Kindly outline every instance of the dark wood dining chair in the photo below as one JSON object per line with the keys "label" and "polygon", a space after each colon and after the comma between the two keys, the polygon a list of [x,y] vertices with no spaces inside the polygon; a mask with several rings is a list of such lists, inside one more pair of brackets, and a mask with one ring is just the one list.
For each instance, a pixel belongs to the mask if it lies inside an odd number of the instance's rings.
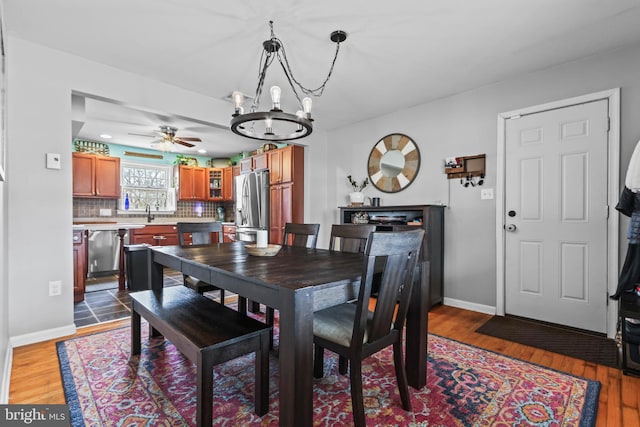
{"label": "dark wood dining chair", "polygon": [[[403,354],[403,330],[414,280],[414,274],[424,234],[424,229],[405,231],[372,233],[366,247],[361,280],[357,303],[345,303],[315,312],[313,321],[314,339],[314,377],[319,378],[323,377],[324,353],[325,348],[347,358],[350,365],[351,393],[354,423],[356,427],[366,426],[363,398],[362,381],[362,360],[392,345],[395,370],[402,406],[407,411],[411,411],[411,406]],[[369,301],[378,259],[378,265],[382,264],[382,273],[378,298],[372,312],[369,308]]]}
{"label": "dark wood dining chair", "polygon": [[[283,239],[283,246],[292,246],[301,247],[316,248],[320,224],[286,223],[284,228]],[[275,321],[275,310],[271,307],[267,306],[265,320],[268,326],[273,326]],[[273,342],[271,341],[270,345],[273,349]]]}
{"label": "dark wood dining chair", "polygon": [[333,224],[331,230],[329,246],[329,250],[354,253],[363,253],[370,234],[376,230],[376,226],[371,224]]}
{"label": "dark wood dining chair", "polygon": [[[354,253],[364,253],[368,240],[372,232],[376,231],[376,225],[370,224],[333,224],[331,230],[329,246],[329,250]],[[343,356],[339,356],[339,373],[343,375],[347,373],[348,367],[348,360]],[[374,284],[372,292],[377,292],[377,280],[374,279]]]}
{"label": "dark wood dining chair", "polygon": [[283,238],[283,245],[301,247],[316,248],[318,235],[320,224],[285,223]]}
{"label": "dark wood dining chair", "polygon": [[[217,242],[223,243],[223,230],[221,222],[178,222],[177,227],[179,244],[184,247],[186,243],[185,234],[191,235],[191,245],[212,244],[211,234],[217,235]],[[224,305],[225,291],[211,284],[207,283],[188,275],[183,275],[184,285],[196,291],[201,294],[212,291],[220,290],[220,302]]]}

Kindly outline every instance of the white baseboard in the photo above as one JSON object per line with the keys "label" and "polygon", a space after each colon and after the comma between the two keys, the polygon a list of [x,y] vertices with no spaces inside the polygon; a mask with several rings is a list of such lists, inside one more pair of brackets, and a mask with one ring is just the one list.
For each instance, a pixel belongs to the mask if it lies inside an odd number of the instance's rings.
{"label": "white baseboard", "polygon": [[8,404],[12,363],[13,349],[11,345],[7,345],[7,350],[5,356],[5,363],[3,368],[2,375],[0,383],[0,404]]}
{"label": "white baseboard", "polygon": [[58,338],[75,334],[77,330],[75,325],[73,322],[72,324],[56,328],[21,335],[10,337],[9,345],[15,348],[21,346]]}
{"label": "white baseboard", "polygon": [[443,300],[443,304],[445,305],[468,310],[473,311],[480,312],[485,314],[494,315],[496,314],[496,307],[484,305],[456,299],[449,298],[445,297]]}

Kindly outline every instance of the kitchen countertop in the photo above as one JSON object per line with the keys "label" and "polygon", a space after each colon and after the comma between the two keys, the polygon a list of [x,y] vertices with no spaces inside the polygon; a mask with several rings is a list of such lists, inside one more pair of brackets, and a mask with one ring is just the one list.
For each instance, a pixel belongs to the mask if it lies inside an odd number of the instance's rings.
{"label": "kitchen countertop", "polygon": [[[161,218],[155,219],[150,223],[147,222],[145,218],[138,219],[134,218],[127,218],[122,221],[102,220],[98,218],[75,218],[73,222],[73,230],[107,230],[130,229],[135,229],[142,228],[148,225],[175,225],[179,222],[209,222],[213,220],[213,218],[203,218],[180,218],[179,220],[175,218]],[[222,222],[223,225],[236,225],[232,222]]]}

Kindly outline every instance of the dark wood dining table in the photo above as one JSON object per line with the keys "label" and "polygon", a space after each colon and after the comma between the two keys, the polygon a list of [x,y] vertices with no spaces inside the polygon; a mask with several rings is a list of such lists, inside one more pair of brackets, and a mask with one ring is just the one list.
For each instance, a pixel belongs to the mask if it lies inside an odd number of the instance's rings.
{"label": "dark wood dining table", "polygon": [[[313,312],[317,310],[357,298],[361,274],[363,255],[318,249],[284,246],[274,257],[248,255],[243,241],[202,246],[156,246],[150,248],[150,280],[153,291],[161,291],[163,287],[163,266],[185,273],[251,300],[279,310],[279,400],[279,426],[311,426],[313,422]],[[406,328],[406,365],[410,386],[420,389],[426,385],[426,372],[428,289],[421,289],[426,286],[417,281],[414,287]]]}

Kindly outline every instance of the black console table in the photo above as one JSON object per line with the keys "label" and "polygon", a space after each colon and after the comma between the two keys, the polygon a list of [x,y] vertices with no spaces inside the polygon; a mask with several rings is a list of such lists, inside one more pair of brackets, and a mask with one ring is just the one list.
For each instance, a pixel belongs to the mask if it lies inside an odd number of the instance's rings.
{"label": "black console table", "polygon": [[619,312],[620,324],[622,331],[622,353],[623,357],[622,364],[622,369],[624,374],[630,374],[640,376],[640,323],[633,323],[640,320],[640,297],[632,293],[623,293],[620,299]]}
{"label": "black console table", "polygon": [[444,206],[438,205],[407,205],[405,206],[358,206],[340,207],[340,223],[345,224],[357,223],[365,214],[368,219],[368,224],[376,224],[376,231],[393,231],[421,227],[426,231],[419,265],[421,280],[428,282],[429,290],[429,296],[428,301],[429,307],[443,302],[444,236]]}

